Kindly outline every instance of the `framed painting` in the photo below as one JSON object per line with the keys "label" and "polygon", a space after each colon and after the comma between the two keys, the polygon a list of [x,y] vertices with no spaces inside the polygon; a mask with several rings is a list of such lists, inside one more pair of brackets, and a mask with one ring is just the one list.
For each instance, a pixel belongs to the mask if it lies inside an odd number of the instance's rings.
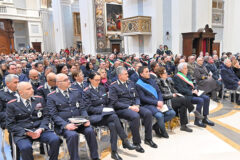
{"label": "framed painting", "polygon": [[113,34],[120,33],[121,31],[121,27],[122,11],[122,5],[120,4],[110,3],[106,3],[105,7],[106,23],[106,32],[109,34]]}

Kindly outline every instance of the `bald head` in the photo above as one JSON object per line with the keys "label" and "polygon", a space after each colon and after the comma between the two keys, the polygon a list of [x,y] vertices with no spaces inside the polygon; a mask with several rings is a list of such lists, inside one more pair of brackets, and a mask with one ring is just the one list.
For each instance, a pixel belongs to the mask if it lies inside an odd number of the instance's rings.
{"label": "bald head", "polygon": [[47,76],[47,81],[48,85],[52,87],[56,86],[56,74],[52,72],[50,72]]}
{"label": "bald head", "polygon": [[34,92],[34,89],[33,91],[31,83],[27,82],[20,82],[19,84],[18,82],[17,89],[19,94],[22,98],[27,99],[31,98],[33,96]]}
{"label": "bald head", "polygon": [[29,78],[32,80],[38,80],[39,79],[39,75],[37,70],[33,69],[32,68],[29,72]]}

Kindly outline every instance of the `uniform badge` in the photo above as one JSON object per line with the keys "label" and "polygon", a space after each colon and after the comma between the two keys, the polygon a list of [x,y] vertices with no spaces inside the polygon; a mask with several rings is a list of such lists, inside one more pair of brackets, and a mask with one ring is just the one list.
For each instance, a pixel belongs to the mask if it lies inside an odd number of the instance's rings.
{"label": "uniform badge", "polygon": [[76,107],[79,108],[79,106],[80,106],[78,102],[76,102]]}
{"label": "uniform badge", "polygon": [[42,112],[40,110],[37,114],[38,118],[41,118],[42,116]]}

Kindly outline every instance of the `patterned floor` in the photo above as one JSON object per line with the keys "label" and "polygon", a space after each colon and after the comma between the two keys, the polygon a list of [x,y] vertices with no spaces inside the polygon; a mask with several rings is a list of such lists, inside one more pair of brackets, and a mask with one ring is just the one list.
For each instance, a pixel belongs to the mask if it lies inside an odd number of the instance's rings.
{"label": "patterned floor", "polygon": [[[170,138],[168,139],[158,138],[154,136],[153,140],[158,144],[158,149],[153,149],[143,143],[142,145],[145,150],[145,154],[141,154],[135,151],[130,151],[123,149],[119,142],[119,153],[122,158],[127,160],[133,159],[144,160],[151,157],[151,160],[165,159],[170,160],[176,160],[174,159],[183,160],[210,160],[214,159],[223,160],[235,160],[239,159],[240,155],[240,107],[232,103],[225,99],[222,103],[216,103],[211,101],[210,114],[209,118],[217,124],[213,127],[208,127],[205,129],[200,128],[193,125],[193,118],[191,113],[191,116],[189,126],[193,129],[193,133],[188,133],[180,131],[179,127],[178,127],[171,131],[169,131]],[[100,143],[102,150],[101,155],[101,159],[107,160],[112,158],[111,157],[109,145],[109,137],[107,132],[103,130],[103,134]],[[81,159],[89,159],[86,150],[87,150],[84,141],[84,139],[81,135],[80,139],[81,141],[79,148],[81,149],[80,153]],[[4,152],[6,156],[7,160],[11,160],[10,148],[7,142],[3,140],[1,135],[0,142],[5,142]],[[35,145],[34,150],[35,160],[44,160],[43,156],[39,154],[37,145]],[[63,148],[61,148],[61,152],[59,158],[61,160],[64,156]],[[0,155],[0,160],[4,159],[2,151]]]}

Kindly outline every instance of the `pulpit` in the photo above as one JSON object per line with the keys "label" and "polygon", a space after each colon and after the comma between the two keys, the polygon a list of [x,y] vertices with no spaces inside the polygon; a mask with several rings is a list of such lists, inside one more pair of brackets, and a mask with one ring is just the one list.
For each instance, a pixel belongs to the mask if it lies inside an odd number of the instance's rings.
{"label": "pulpit", "polygon": [[196,54],[198,57],[201,50],[205,56],[206,51],[207,52],[211,55],[213,50],[213,42],[215,38],[215,34],[217,33],[213,33],[213,31],[207,24],[204,29],[199,29],[198,32],[194,32],[182,33],[183,39],[183,55],[187,57],[193,54]]}

